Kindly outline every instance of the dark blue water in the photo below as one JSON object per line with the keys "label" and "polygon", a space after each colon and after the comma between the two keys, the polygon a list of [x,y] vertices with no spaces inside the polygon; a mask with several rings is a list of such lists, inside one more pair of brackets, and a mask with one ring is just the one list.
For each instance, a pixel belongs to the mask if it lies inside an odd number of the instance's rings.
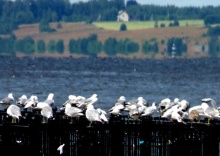
{"label": "dark blue water", "polygon": [[220,99],[220,59],[205,59],[179,60],[172,59],[172,60],[124,59],[115,58],[113,59],[86,58],[78,59],[69,58],[63,59],[41,58],[28,58],[0,57],[0,71],[1,75],[0,80],[0,98],[7,96],[11,91],[16,99],[25,93],[29,97],[34,94],[38,96],[39,101],[43,101],[47,96],[51,92],[55,94],[54,98],[55,103],[58,107],[65,102],[70,94],[79,95],[89,97],[94,93],[98,94],[99,99],[95,106],[108,110],[122,94],[126,97],[127,101],[135,99],[140,96],[142,96],[150,103],[154,102],[159,102],[166,97],[173,98],[185,99],[189,101],[191,105],[200,104],[202,98],[210,97],[218,102]]}

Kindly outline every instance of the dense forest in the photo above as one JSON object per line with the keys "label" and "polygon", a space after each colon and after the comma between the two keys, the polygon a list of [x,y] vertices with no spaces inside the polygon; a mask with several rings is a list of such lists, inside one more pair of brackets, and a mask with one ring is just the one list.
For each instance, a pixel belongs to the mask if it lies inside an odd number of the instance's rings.
{"label": "dense forest", "polygon": [[6,0],[0,0],[0,23],[1,21],[0,30],[0,34],[7,34],[11,32],[15,29],[21,24],[27,24],[43,22],[55,22],[59,21],[70,22],[77,22],[84,21],[88,22],[99,21],[116,21],[119,10],[126,10],[130,16],[130,20],[142,21],[151,20],[167,20],[198,19],[204,19],[206,24],[220,23],[220,6],[216,7],[211,6],[203,7],[187,7],[165,6],[144,5],[140,5],[134,0],[129,0],[125,5],[123,0],[91,0],[87,2],[70,3],[70,0],[18,0],[14,1]]}
{"label": "dense forest", "polygon": [[[209,27],[211,25],[220,23],[220,6],[216,7],[212,6],[200,7],[177,7],[172,5],[168,6],[142,5],[138,4],[135,0],[128,0],[125,5],[124,0],[91,0],[87,2],[70,3],[70,0],[17,0],[13,1],[9,0],[0,0],[0,34],[9,36],[7,38],[3,37],[0,38],[0,42],[3,46],[0,48],[0,52],[14,53],[14,50],[11,45],[16,48],[16,50],[26,53],[32,53],[35,51],[32,46],[36,44],[39,52],[45,52],[45,42],[41,40],[34,44],[34,40],[28,36],[21,40],[17,41],[16,37],[12,32],[17,29],[19,25],[24,24],[40,23],[40,28],[38,29],[42,32],[51,32],[56,31],[48,26],[50,22],[82,22],[91,23],[95,21],[116,21],[119,10],[125,10],[129,15],[130,21],[147,21],[151,20],[155,21],[160,20],[173,20],[175,21],[187,19],[199,19],[204,20],[205,25]],[[89,49],[93,49],[93,51],[84,50],[84,53],[92,53],[92,55],[99,53],[103,49],[111,55],[115,53],[111,48],[117,41],[113,38],[109,38],[104,45],[97,41],[97,37],[94,33],[93,35],[85,39],[79,41],[71,40],[69,44],[70,53],[74,51],[74,43],[80,44],[79,43],[88,45],[88,41],[93,41]],[[117,48],[124,47],[121,51],[128,52],[134,52],[140,49],[136,43],[128,40],[124,40],[117,44]],[[63,40],[56,41],[58,42],[51,41],[48,46],[50,52],[55,50],[62,54],[64,50]],[[155,42],[150,45],[146,42],[142,48],[143,52],[150,50],[157,52],[157,43]],[[220,29],[218,26],[214,28],[210,27],[208,35],[220,35]],[[187,50],[187,48],[184,44],[182,52]],[[124,44],[128,44],[129,48],[125,48]],[[56,27],[60,27],[63,25],[59,25]],[[122,47],[120,46],[123,41]]]}

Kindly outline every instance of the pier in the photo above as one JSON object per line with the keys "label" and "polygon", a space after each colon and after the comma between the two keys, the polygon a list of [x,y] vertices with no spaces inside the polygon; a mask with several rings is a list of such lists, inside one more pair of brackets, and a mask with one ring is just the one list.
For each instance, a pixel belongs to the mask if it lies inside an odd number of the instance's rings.
{"label": "pier", "polygon": [[[42,123],[43,119],[39,113],[27,112],[22,112],[23,118],[15,123],[11,123],[12,119],[4,112],[0,112],[0,148],[1,152],[9,156],[13,155],[32,156],[56,156],[60,155],[71,156],[178,156],[182,155],[187,156],[219,156],[220,121],[216,120],[211,120],[211,124],[207,124],[207,120],[205,119],[197,123],[185,119],[186,124],[172,122],[166,119],[163,119],[159,117],[147,117],[136,120],[130,119],[127,115],[119,116],[110,116],[109,123],[92,123],[92,127],[88,127],[89,123],[87,119],[83,116],[78,118],[71,119],[60,112],[55,113],[53,119],[49,119],[47,123]],[[61,155],[57,148],[64,143],[63,152]]]}

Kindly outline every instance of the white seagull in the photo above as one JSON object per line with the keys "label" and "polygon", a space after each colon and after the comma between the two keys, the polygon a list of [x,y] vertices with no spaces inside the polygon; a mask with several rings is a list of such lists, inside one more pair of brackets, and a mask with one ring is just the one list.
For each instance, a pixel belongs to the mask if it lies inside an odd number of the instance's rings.
{"label": "white seagull", "polygon": [[109,108],[109,113],[116,116],[119,115],[121,115],[122,110],[123,112],[124,106],[125,105],[120,104],[122,105],[118,105],[114,106],[110,109]]}
{"label": "white seagull", "polygon": [[61,111],[64,110],[65,110],[66,103],[67,104],[71,104],[69,105],[75,104],[76,100],[76,96],[74,95],[69,95],[68,98],[68,100],[63,103],[60,109]]}
{"label": "white seagull", "polygon": [[44,102],[41,102],[37,103],[37,104],[35,108],[38,109],[40,109],[40,111],[43,107],[50,106],[48,103]]}
{"label": "white seagull", "polygon": [[7,97],[6,97],[1,100],[0,101],[0,105],[4,106],[5,108],[12,104],[14,102],[14,98],[12,93],[9,93]]}
{"label": "white seagull", "polygon": [[125,96],[120,96],[119,99],[116,100],[115,105],[122,104],[124,105],[126,101],[126,100]]}
{"label": "white seagull", "polygon": [[52,106],[54,105],[54,101],[53,97],[54,99],[54,94],[53,93],[49,93],[49,94],[46,100],[42,102],[49,104],[47,105]]}
{"label": "white seagull", "polygon": [[157,109],[155,101],[154,103],[153,101],[152,106],[146,107],[143,114],[141,114],[141,117],[146,116],[151,116],[155,113]]}
{"label": "white seagull", "polygon": [[161,101],[158,106],[158,110],[161,114],[162,113],[167,110],[167,109],[171,107],[171,99],[170,98],[166,98],[162,100]]}
{"label": "white seagull", "polygon": [[162,118],[170,118],[172,113],[174,112],[172,111],[176,111],[180,106],[181,105],[175,105],[165,111],[162,112],[161,117]]}
{"label": "white seagull", "polygon": [[50,93],[47,98],[47,99],[41,102],[38,102],[35,108],[37,109],[41,109],[40,110],[44,107],[47,106],[51,106],[51,108],[54,104],[54,99],[53,101],[54,94],[52,93]]}
{"label": "white seagull", "polygon": [[24,107],[24,105],[27,99],[27,96],[26,95],[22,95],[22,96],[18,98],[17,102],[16,102],[18,106],[23,107]]}
{"label": "white seagull", "polygon": [[64,107],[67,103],[72,104],[76,103],[76,98],[78,98],[74,95],[69,95],[68,98],[67,102],[66,100],[64,104],[63,102],[63,105]]}
{"label": "white seagull", "polygon": [[176,121],[180,123],[186,124],[185,121],[182,120],[187,116],[188,116],[188,113],[181,110],[183,109],[179,108],[177,109],[175,109],[171,114],[171,119],[172,121]]}
{"label": "white seagull", "polygon": [[217,108],[217,104],[215,100],[211,98],[206,98],[202,99],[202,102],[204,102],[210,105],[214,108]]}
{"label": "white seagull", "polygon": [[147,106],[147,100],[146,100],[142,97],[138,97],[136,105],[137,105],[137,107]]}
{"label": "white seagull", "polygon": [[113,107],[112,107],[107,111],[111,114],[114,115],[118,116],[116,115],[121,115],[121,113],[124,109],[125,108],[126,98],[124,96],[120,96],[119,99],[117,99]]}
{"label": "white seagull", "polygon": [[216,118],[220,119],[219,111],[213,107],[209,106],[208,104],[203,102],[201,105],[201,108],[202,106],[204,113],[204,117],[205,115],[208,119],[208,124],[210,124],[210,120]]}
{"label": "white seagull", "polygon": [[180,104],[179,110],[180,109],[183,111],[187,111],[190,106],[189,102],[185,100],[181,100],[179,104]]}
{"label": "white seagull", "polygon": [[98,95],[97,94],[93,94],[91,97],[87,98],[79,103],[77,106],[82,108],[86,108],[87,106],[91,104],[95,104],[98,100],[98,96],[97,98]]}
{"label": "white seagull", "polygon": [[63,149],[65,145],[66,144],[64,144],[60,145],[57,149],[60,153],[60,155],[63,154]]}
{"label": "white seagull", "polygon": [[129,116],[133,119],[135,120],[139,118],[140,114],[138,109],[136,105],[131,105],[129,108]]}
{"label": "white seagull", "polygon": [[108,123],[107,113],[103,110],[99,108],[97,108],[98,114],[99,112],[100,119],[104,122]]}
{"label": "white seagull", "polygon": [[27,108],[34,109],[35,108],[38,102],[38,97],[34,95],[33,94],[30,98],[25,101],[24,105],[24,109],[29,109]]}
{"label": "white seagull", "polygon": [[20,107],[16,106],[18,105],[11,104],[7,109],[7,111],[6,111],[8,115],[12,117],[12,123],[15,123],[17,118],[19,121],[19,118],[22,116],[21,113]]}
{"label": "white seagull", "polygon": [[97,122],[102,122],[102,121],[99,114],[98,110],[94,109],[94,106],[92,104],[88,104],[90,105],[87,105],[86,112],[85,113],[86,117],[90,123],[88,127],[91,127],[92,123],[92,122],[99,121]]}
{"label": "white seagull", "polygon": [[47,123],[49,118],[52,118],[53,116],[53,112],[52,107],[48,106],[46,106],[41,109],[41,114],[43,117],[43,123]]}
{"label": "white seagull", "polygon": [[70,106],[72,105],[69,103],[68,102],[65,106],[65,114],[71,118],[71,122],[69,123],[73,123],[73,118],[80,117],[78,116],[83,116],[84,114],[83,115],[83,110],[77,107]]}

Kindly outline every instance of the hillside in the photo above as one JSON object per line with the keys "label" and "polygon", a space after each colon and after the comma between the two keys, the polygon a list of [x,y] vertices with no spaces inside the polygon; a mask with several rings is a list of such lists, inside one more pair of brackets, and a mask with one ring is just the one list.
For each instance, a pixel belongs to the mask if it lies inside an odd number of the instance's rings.
{"label": "hillside", "polygon": [[[109,37],[113,37],[118,40],[128,38],[139,43],[141,50],[141,45],[144,40],[157,39],[159,44],[159,49],[160,53],[156,56],[149,55],[147,56],[140,51],[134,55],[129,57],[141,58],[146,57],[166,58],[166,56],[163,52],[164,48],[165,48],[166,44],[161,44],[162,39],[166,41],[168,38],[175,37],[179,37],[184,38],[184,42],[187,43],[188,49],[188,53],[184,57],[188,58],[193,57],[203,57],[207,55],[207,38],[201,36],[207,32],[207,28],[199,26],[188,26],[174,27],[156,28],[152,28],[132,30],[123,31],[113,30],[109,30],[97,27],[93,25],[80,23],[62,23],[62,28],[58,29],[56,27],[57,23],[51,23],[51,27],[55,28],[57,31],[53,33],[39,33],[39,28],[38,24],[26,25],[21,25],[18,30],[14,31],[17,38],[22,38],[29,35],[35,40],[43,39],[46,42],[53,40],[64,39],[65,49],[66,49],[63,55],[57,54],[52,54],[46,53],[46,56],[53,57],[69,57],[70,55],[68,51],[68,43],[71,38],[77,39],[80,38],[87,37],[91,34],[97,34],[99,40],[103,42]],[[202,44],[206,47],[204,52],[201,52]],[[105,57],[104,52],[98,56]],[[81,57],[76,55],[72,55],[72,57]],[[43,56],[36,53],[35,56]],[[22,54],[17,54],[18,56],[22,56]],[[126,56],[121,56],[124,57]]]}

